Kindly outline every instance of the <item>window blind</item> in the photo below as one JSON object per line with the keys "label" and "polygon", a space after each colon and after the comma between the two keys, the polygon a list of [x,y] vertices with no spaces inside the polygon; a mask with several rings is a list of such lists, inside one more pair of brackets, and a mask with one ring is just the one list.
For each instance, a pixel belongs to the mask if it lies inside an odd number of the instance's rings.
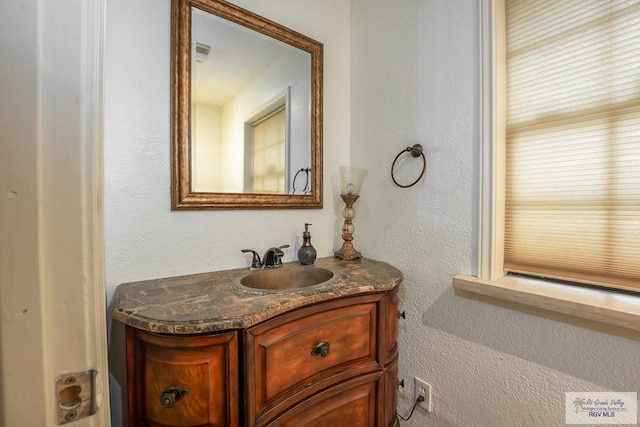
{"label": "window blind", "polygon": [[506,271],[640,291],[640,0],[505,0],[506,68],[506,105],[505,226],[504,267]]}
{"label": "window blind", "polygon": [[253,124],[253,192],[264,194],[281,194],[285,193],[285,163],[286,133],[285,108],[284,106],[262,119]]}

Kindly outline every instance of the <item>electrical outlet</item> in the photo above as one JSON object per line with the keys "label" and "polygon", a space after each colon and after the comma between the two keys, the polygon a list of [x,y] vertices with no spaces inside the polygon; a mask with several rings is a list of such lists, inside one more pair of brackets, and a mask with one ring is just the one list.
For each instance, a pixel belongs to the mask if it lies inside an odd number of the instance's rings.
{"label": "electrical outlet", "polygon": [[428,412],[431,412],[431,385],[419,378],[415,376],[414,387],[414,395],[416,401],[421,395],[425,400],[418,402],[418,406],[424,409]]}

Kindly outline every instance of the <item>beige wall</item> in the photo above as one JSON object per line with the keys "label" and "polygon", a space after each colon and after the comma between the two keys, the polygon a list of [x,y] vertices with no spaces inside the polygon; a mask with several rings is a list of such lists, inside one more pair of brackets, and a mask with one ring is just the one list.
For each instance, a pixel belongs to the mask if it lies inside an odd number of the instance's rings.
{"label": "beige wall", "polygon": [[[402,301],[408,316],[400,332],[400,376],[410,383],[400,400],[400,412],[408,413],[413,395],[411,379],[417,375],[433,385],[433,413],[417,412],[406,426],[507,427],[564,426],[564,393],[568,391],[640,391],[640,335],[537,312],[527,312],[455,296],[450,283],[454,274],[472,272],[476,224],[475,205],[477,201],[478,128],[478,0],[352,0],[351,159],[369,169],[358,208],[356,244],[366,255],[393,263],[405,273]],[[427,178],[408,190],[393,186],[388,171],[397,152],[415,143],[424,145],[428,164]],[[408,161],[405,168],[415,167]]]}

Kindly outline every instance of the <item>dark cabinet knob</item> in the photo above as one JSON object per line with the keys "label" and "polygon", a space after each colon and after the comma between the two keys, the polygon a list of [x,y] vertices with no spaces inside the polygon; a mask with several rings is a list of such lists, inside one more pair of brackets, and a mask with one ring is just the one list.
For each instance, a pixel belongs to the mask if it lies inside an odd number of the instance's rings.
{"label": "dark cabinet knob", "polygon": [[184,397],[189,390],[185,388],[181,387],[169,387],[161,394],[160,399],[162,406],[166,408],[170,408],[178,401]]}
{"label": "dark cabinet knob", "polygon": [[398,312],[397,315],[398,318],[406,319],[406,316],[405,311],[401,311],[403,312]]}
{"label": "dark cabinet knob", "polygon": [[322,357],[327,357],[330,351],[330,343],[326,342],[321,342],[315,346],[311,353],[311,355],[315,355],[313,356],[319,355]]}

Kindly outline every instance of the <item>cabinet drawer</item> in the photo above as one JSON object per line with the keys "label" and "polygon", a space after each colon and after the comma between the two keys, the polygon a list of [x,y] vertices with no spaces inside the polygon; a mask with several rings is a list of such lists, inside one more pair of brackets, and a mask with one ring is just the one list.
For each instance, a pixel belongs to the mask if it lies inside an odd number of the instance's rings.
{"label": "cabinet drawer", "polygon": [[130,404],[134,405],[139,418],[134,420],[134,425],[161,426],[238,426],[237,395],[237,332],[228,332],[210,336],[190,337],[168,337],[137,331],[131,333],[131,340],[135,350],[136,375],[130,380],[137,382],[137,395],[130,397]]}
{"label": "cabinet drawer", "polygon": [[381,395],[382,381],[382,375],[379,371],[356,378],[323,391],[294,407],[266,425],[270,427],[370,427],[383,425],[377,408],[380,404],[378,401]]}
{"label": "cabinet drawer", "polygon": [[247,381],[250,392],[250,401],[254,402],[255,414],[249,414],[251,418],[259,416],[286,396],[293,402],[304,397],[304,393],[293,396],[304,389],[308,393],[335,382],[349,378],[358,373],[379,369],[377,344],[378,304],[379,298],[375,298],[357,299],[358,303],[337,305],[330,310],[319,312],[313,307],[289,314],[249,329],[247,336],[247,358],[248,366]]}

